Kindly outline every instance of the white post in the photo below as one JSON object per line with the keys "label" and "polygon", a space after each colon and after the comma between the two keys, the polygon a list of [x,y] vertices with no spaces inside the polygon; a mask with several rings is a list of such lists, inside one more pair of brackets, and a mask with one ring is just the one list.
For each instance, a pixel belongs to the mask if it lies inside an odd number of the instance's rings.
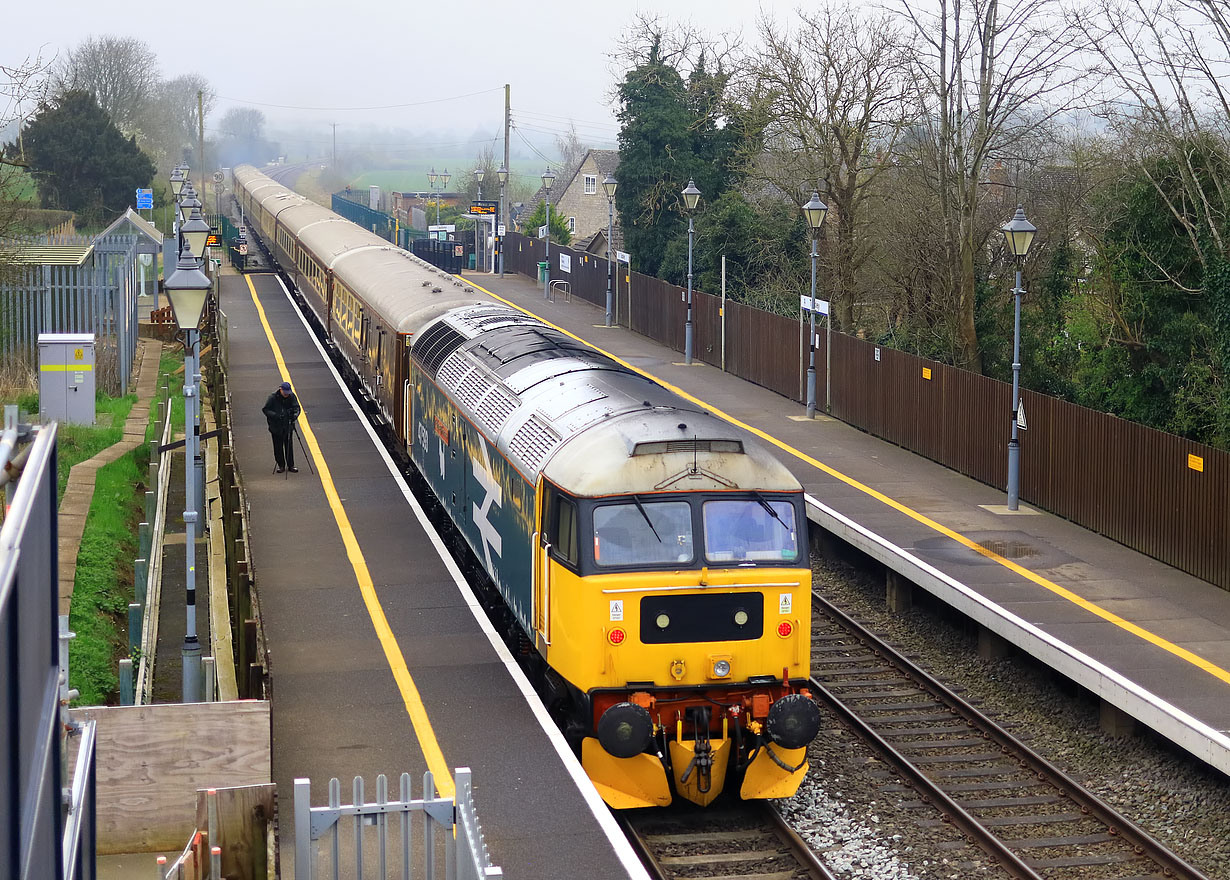
{"label": "white post", "polygon": [[726,302],[726,256],[724,253],[721,258],[721,307],[720,311],[721,343],[721,368],[724,372],[726,368],[726,316],[725,312]]}

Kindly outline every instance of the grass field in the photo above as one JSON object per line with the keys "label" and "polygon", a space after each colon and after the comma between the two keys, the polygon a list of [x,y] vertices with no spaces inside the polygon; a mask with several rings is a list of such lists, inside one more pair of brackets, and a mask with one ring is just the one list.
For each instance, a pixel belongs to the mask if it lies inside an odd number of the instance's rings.
{"label": "grass field", "polygon": [[[385,170],[369,171],[359,175],[350,182],[352,189],[363,190],[372,185],[380,186],[383,192],[429,192],[431,187],[428,178],[429,165],[418,168],[410,168],[402,170]],[[464,188],[467,182],[461,175],[468,176],[472,174],[473,157],[459,159],[454,157],[435,162],[434,167],[438,171],[448,168],[453,174],[447,189],[453,191]],[[533,163],[518,161],[513,163],[512,170],[513,174],[525,179],[532,179],[535,190],[541,182],[538,178],[545,167]],[[498,193],[498,180],[490,181],[484,180],[484,195]]]}

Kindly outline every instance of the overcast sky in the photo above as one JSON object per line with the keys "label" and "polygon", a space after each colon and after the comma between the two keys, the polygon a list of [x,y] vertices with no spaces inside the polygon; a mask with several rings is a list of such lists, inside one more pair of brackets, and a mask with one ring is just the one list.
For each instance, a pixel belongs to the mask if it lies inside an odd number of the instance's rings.
{"label": "overcast sky", "polygon": [[195,71],[207,77],[220,98],[211,123],[232,105],[254,106],[264,111],[271,124],[319,125],[326,136],[336,121],[340,142],[348,125],[372,123],[398,128],[426,128],[471,137],[485,126],[494,138],[503,115],[503,84],[510,83],[514,120],[528,132],[536,131],[545,138],[574,121],[583,142],[612,146],[617,128],[608,98],[615,75],[610,56],[620,33],[632,25],[637,12],[652,10],[674,22],[687,21],[711,33],[738,32],[751,39],[760,8],[782,15],[796,7],[795,0],[616,0],[593,4],[552,0],[514,3],[483,0],[427,3],[422,0],[299,0],[290,4],[265,0],[211,0],[205,3],[154,4],[132,0],[36,0],[7,4],[0,33],[0,64],[13,65],[41,51],[45,59],[70,49],[90,35],[132,35],[154,47],[164,78]]}

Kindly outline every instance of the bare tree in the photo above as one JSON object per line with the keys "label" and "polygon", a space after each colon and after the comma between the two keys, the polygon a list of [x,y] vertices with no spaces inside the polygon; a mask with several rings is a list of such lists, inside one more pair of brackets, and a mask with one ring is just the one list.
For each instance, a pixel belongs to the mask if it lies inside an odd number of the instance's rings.
{"label": "bare tree", "polygon": [[933,190],[944,267],[942,312],[952,316],[955,361],[968,369],[981,370],[981,355],[975,323],[976,257],[989,230],[980,220],[981,185],[988,163],[997,158],[1013,158],[1023,139],[1061,111],[1055,96],[1074,84],[1080,75],[1067,64],[1076,50],[1072,28],[1058,18],[1054,0],[940,0],[933,12],[902,0],[901,15],[912,24],[918,47],[916,70],[919,93],[924,100],[918,149],[911,157]]}
{"label": "bare tree", "polygon": [[582,141],[577,133],[575,123],[570,121],[568,131],[555,137],[555,147],[560,156],[560,167],[564,169],[576,169],[590,150],[590,146]]}
{"label": "bare tree", "polygon": [[[1135,168],[1148,179],[1206,270],[1210,257],[1230,258],[1230,246],[1225,237],[1230,211],[1230,124],[1230,7],[1222,0],[1172,0],[1159,5],[1132,0],[1102,0],[1094,16],[1082,16],[1074,20],[1100,58],[1100,72],[1112,89],[1101,109],[1128,151]],[[1179,185],[1157,179],[1154,159],[1162,154],[1173,159]]]}
{"label": "bare tree", "polygon": [[799,12],[796,29],[763,16],[758,23],[762,46],[749,60],[740,88],[746,105],[759,107],[763,113],[765,153],[753,158],[749,178],[793,196],[799,204],[816,188],[831,209],[825,232],[825,291],[833,301],[838,327],[853,327],[857,280],[870,251],[868,199],[915,105],[909,98],[909,46],[896,23],[884,14],[862,15],[850,5],[831,5],[815,13]]}
{"label": "bare tree", "polygon": [[58,91],[77,89],[89,92],[121,131],[128,135],[140,134],[144,114],[158,87],[159,71],[155,53],[148,44],[133,37],[106,35],[101,37],[89,37],[66,55],[58,67],[55,86]]}
{"label": "bare tree", "polygon": [[182,161],[185,148],[190,148],[195,155],[199,134],[198,93],[205,118],[208,119],[216,104],[216,95],[205,76],[193,73],[160,82],[151,100],[141,127],[145,133],[144,144],[163,170],[169,171],[170,167]]}
{"label": "bare tree", "polygon": [[29,206],[20,195],[26,184],[24,155],[21,146],[21,131],[26,113],[44,96],[49,65],[38,54],[14,65],[0,65],[0,93],[6,100],[0,119],[0,131],[8,129],[13,131],[14,142],[0,148],[0,282],[7,280],[16,272],[5,244],[21,231],[22,214]]}

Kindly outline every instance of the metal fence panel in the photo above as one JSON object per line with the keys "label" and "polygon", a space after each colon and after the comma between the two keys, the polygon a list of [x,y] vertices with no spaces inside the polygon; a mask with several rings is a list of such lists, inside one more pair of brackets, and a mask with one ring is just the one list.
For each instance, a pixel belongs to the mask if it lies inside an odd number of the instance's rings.
{"label": "metal fence panel", "polygon": [[57,565],[56,560],[56,425],[44,427],[35,440],[0,535],[0,756],[0,876],[50,880],[64,876],[60,820],[61,764]]}

